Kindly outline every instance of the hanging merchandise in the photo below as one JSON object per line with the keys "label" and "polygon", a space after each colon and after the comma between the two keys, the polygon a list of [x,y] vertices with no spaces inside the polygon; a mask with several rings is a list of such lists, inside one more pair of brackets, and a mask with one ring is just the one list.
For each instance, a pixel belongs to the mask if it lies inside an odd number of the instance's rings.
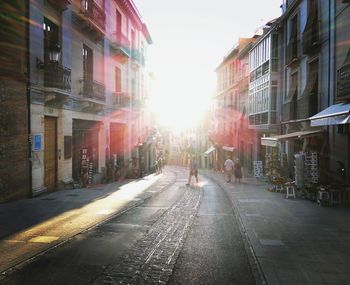
{"label": "hanging merchandise", "polygon": [[294,167],[295,173],[295,184],[297,187],[298,188],[302,188],[304,185],[304,153],[300,152],[300,153],[294,155],[295,159],[295,163]]}
{"label": "hanging merchandise", "polygon": [[278,153],[278,149],[276,148],[271,148],[269,152],[266,155],[266,176],[270,177],[274,177],[279,176],[281,175],[280,171],[281,167],[281,165]]}
{"label": "hanging merchandise", "polygon": [[84,148],[80,150],[80,177],[84,188],[88,184],[89,174],[89,153],[87,148]]}
{"label": "hanging merchandise", "polygon": [[305,182],[307,185],[318,184],[319,182],[318,160],[318,156],[316,152],[308,152],[306,153],[305,154],[304,164],[305,170]]}
{"label": "hanging merchandise", "polygon": [[263,165],[262,161],[254,161],[253,163],[254,173],[254,177],[258,178],[263,177]]}
{"label": "hanging merchandise", "polygon": [[89,162],[88,169],[88,183],[90,186],[93,182],[93,162]]}
{"label": "hanging merchandise", "polygon": [[301,152],[294,155],[295,159],[295,181],[297,188],[301,188],[305,186],[311,188],[315,185],[319,183],[319,176],[318,157],[317,153],[308,151],[309,152]]}

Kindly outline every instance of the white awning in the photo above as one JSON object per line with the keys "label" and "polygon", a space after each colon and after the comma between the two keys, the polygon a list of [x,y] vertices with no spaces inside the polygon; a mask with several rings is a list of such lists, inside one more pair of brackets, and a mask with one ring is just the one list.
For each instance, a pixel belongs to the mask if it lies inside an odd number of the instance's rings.
{"label": "white awning", "polygon": [[265,137],[261,138],[261,145],[273,147],[277,147],[279,141],[291,140],[300,139],[313,136],[322,135],[324,132],[324,130],[310,130],[308,131],[301,131],[272,137]]}
{"label": "white awning", "polygon": [[350,123],[350,104],[340,103],[341,104],[336,104],[329,107],[315,115],[311,117],[310,118],[311,122],[311,126],[321,126],[334,125],[345,124]]}
{"label": "white awning", "polygon": [[223,146],[222,149],[228,151],[233,152],[235,149],[235,147]]}
{"label": "white awning", "polygon": [[261,138],[261,145],[273,147],[277,147],[278,143],[278,139],[275,137],[264,137],[266,138]]}
{"label": "white awning", "polygon": [[215,147],[213,146],[211,146],[211,147],[207,149],[204,153],[206,155],[208,155],[214,151],[215,151]]}

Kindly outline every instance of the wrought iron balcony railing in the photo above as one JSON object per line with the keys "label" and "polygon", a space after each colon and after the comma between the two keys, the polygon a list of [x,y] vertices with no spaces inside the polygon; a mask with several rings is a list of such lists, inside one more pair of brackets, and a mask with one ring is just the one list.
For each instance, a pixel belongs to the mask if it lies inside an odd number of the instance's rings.
{"label": "wrought iron balcony railing", "polygon": [[127,93],[123,92],[115,92],[113,93],[114,99],[114,105],[121,107],[126,107],[130,106],[130,98]]}
{"label": "wrought iron balcony railing", "polygon": [[114,42],[113,40],[111,46],[118,55],[122,57],[128,58],[131,56],[130,43],[129,39],[123,33],[119,32],[117,32],[115,38]]}
{"label": "wrought iron balcony railing", "polygon": [[71,0],[48,0],[48,2],[49,2],[54,6],[61,10],[65,10],[67,9],[69,4],[71,4]]}
{"label": "wrought iron balcony railing", "polygon": [[143,99],[137,99],[139,100],[133,99],[131,102],[132,107],[136,109],[141,108],[143,108],[145,105],[145,100]]}
{"label": "wrought iron balcony railing", "polygon": [[84,14],[94,22],[102,29],[104,30],[105,29],[105,25],[106,17],[104,10],[93,0],[81,0],[81,9]]}
{"label": "wrought iron balcony railing", "polygon": [[143,54],[137,50],[136,49],[132,49],[131,56],[132,59],[139,64],[143,66],[145,65],[145,58]]}
{"label": "wrought iron balcony railing", "polygon": [[96,81],[89,80],[85,79],[81,79],[80,81],[81,85],[81,92],[83,95],[83,97],[99,100],[105,102],[105,85]]}
{"label": "wrought iron balcony railing", "polygon": [[46,64],[45,63],[44,70],[44,79],[45,79],[44,83],[45,87],[54,88],[69,92],[71,91],[71,71],[70,69],[65,67],[57,62],[50,62]]}

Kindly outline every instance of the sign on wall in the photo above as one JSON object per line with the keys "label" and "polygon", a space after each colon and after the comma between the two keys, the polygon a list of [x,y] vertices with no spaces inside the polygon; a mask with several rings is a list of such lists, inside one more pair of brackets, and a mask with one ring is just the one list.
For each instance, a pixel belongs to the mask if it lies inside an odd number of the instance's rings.
{"label": "sign on wall", "polygon": [[33,146],[33,151],[41,151],[42,149],[42,135],[40,134],[35,134],[34,136],[33,134],[33,138],[32,142],[33,144],[32,148]]}

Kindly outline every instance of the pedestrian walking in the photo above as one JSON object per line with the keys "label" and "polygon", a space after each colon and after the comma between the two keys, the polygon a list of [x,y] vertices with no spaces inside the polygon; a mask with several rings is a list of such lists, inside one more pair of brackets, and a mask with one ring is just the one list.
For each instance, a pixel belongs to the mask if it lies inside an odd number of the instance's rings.
{"label": "pedestrian walking", "polygon": [[192,176],[195,176],[196,181],[197,185],[199,183],[198,176],[198,165],[194,157],[192,157],[190,161],[190,170],[189,174],[188,183],[185,185],[189,186],[190,185]]}
{"label": "pedestrian walking", "polygon": [[228,157],[224,163],[225,170],[227,177],[227,183],[230,183],[231,181],[232,176],[233,172],[234,164],[233,159],[232,161],[231,157]]}
{"label": "pedestrian walking", "polygon": [[163,166],[163,162],[162,153],[160,153],[157,159],[157,174],[163,173],[162,172]]}
{"label": "pedestrian walking", "polygon": [[235,181],[236,182],[238,181],[240,184],[242,177],[242,167],[240,163],[239,159],[237,159],[234,165],[234,169]]}

